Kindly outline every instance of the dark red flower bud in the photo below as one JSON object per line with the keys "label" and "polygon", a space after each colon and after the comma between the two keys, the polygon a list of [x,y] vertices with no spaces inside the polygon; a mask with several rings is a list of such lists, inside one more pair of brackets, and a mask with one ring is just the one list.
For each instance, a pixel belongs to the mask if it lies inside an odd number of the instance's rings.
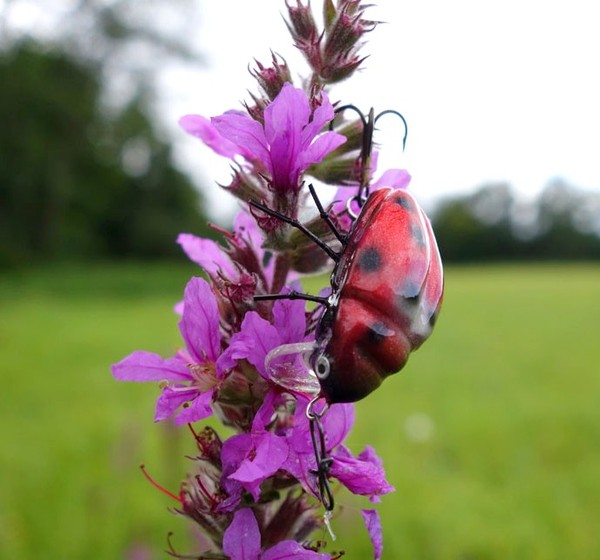
{"label": "dark red flower bud", "polygon": [[318,37],[319,32],[310,7],[309,1],[305,7],[300,0],[297,0],[295,7],[291,6],[286,2],[286,6],[289,14],[289,22],[286,23],[295,41],[301,40],[308,42],[312,42]]}
{"label": "dark red flower bud", "polygon": [[288,66],[283,58],[279,58],[272,52],[272,67],[266,67],[258,61],[256,61],[257,68],[250,72],[257,80],[261,89],[270,101],[276,98],[285,83],[292,81]]}

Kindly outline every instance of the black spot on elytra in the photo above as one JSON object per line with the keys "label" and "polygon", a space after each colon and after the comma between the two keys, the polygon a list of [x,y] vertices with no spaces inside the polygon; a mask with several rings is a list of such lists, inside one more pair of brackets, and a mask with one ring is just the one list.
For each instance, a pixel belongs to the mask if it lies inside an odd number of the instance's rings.
{"label": "black spot on elytra", "polygon": [[366,272],[372,272],[376,271],[380,268],[382,263],[380,254],[378,250],[374,247],[370,247],[365,249],[360,253],[358,263],[360,269]]}
{"label": "black spot on elytra", "polygon": [[401,195],[398,195],[394,200],[396,204],[397,204],[408,211],[410,211],[413,209],[411,201],[406,197]]}
{"label": "black spot on elytra", "polygon": [[411,305],[415,305],[419,303],[419,294],[417,294],[417,295],[403,298],[404,302],[405,302]]}
{"label": "black spot on elytra", "polygon": [[433,328],[437,320],[439,314],[438,311],[436,311],[430,316],[429,320],[429,324],[431,328]]}
{"label": "black spot on elytra", "polygon": [[404,283],[399,293],[402,295],[402,300],[408,303],[414,304],[419,301],[420,291],[420,286],[416,283],[409,280]]}
{"label": "black spot on elytra", "polygon": [[390,336],[390,332],[383,322],[375,322],[369,326],[365,337],[368,343],[375,344],[382,342],[385,338]]}
{"label": "black spot on elytra", "polygon": [[420,227],[418,223],[412,223],[411,226],[411,235],[416,244],[420,247],[425,247],[426,243],[424,232],[422,228]]}

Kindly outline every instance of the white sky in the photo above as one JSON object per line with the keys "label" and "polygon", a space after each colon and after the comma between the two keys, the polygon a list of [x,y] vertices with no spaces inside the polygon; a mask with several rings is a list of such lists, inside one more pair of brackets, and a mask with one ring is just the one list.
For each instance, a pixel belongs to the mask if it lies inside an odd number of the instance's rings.
{"label": "white sky", "polygon": [[[394,117],[383,118],[376,139],[382,146],[379,168],[404,167],[412,174],[411,190],[425,204],[445,194],[471,190],[491,181],[507,181],[525,196],[536,194],[549,180],[560,177],[579,187],[600,189],[600,33],[598,29],[600,5],[596,0],[407,0],[378,0],[378,6],[368,9],[368,17],[386,22],[369,35],[363,53],[370,55],[362,72],[331,90],[331,99],[354,104],[366,112],[372,105],[377,110],[396,109],[406,117],[410,128],[406,152],[401,152],[402,128]],[[174,30],[198,44],[209,60],[206,69],[162,68],[159,76],[163,100],[160,111],[175,146],[179,163],[206,185],[229,182],[229,162],[214,155],[197,140],[186,136],[176,125],[178,117],[189,112],[211,116],[241,106],[240,101],[248,98],[247,90],[256,91],[256,85],[247,70],[254,58],[268,64],[271,49],[283,55],[295,76],[306,76],[306,68],[283,23],[284,0],[197,0],[195,12],[188,15],[186,30]],[[56,21],[48,18],[48,1],[21,2],[23,9],[12,12],[15,25],[25,27],[56,29]],[[207,193],[221,214],[232,208],[216,186]],[[74,0],[51,0],[53,8],[73,6]],[[311,0],[318,11],[322,0]],[[173,27],[168,18],[159,24]]]}
{"label": "white sky", "polygon": [[[410,124],[406,153],[399,148],[403,129],[393,117],[380,121],[382,130],[376,139],[383,144],[379,168],[406,167],[413,177],[412,190],[426,202],[448,193],[471,190],[489,181],[507,181],[525,195],[535,194],[551,179],[559,176],[580,187],[600,189],[600,34],[598,27],[600,6],[595,0],[505,0],[498,2],[480,0],[381,0],[366,13],[373,19],[387,21],[368,36],[369,41],[363,52],[370,55],[363,72],[331,90],[331,99],[354,104],[366,111],[373,105],[377,110],[392,108],[401,111]],[[248,99],[246,90],[257,90],[246,69],[254,57],[267,64],[270,48],[284,56],[297,76],[307,73],[292,44],[281,16],[284,6],[283,0],[251,1],[244,0],[200,1],[201,25],[195,36],[208,54],[209,68],[190,75],[173,71],[166,74],[164,84],[171,94],[166,112],[172,123],[178,115],[193,112],[211,116],[239,106],[239,100]],[[225,180],[230,176],[225,163],[209,156],[208,150],[192,139],[180,139],[177,144],[187,165],[207,178]],[[321,0],[313,0],[312,5],[320,8]]]}

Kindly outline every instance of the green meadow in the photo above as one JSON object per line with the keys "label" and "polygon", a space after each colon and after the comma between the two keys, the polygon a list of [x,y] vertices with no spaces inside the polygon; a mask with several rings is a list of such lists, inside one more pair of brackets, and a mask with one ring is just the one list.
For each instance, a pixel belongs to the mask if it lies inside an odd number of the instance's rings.
{"label": "green meadow", "polygon": [[[447,271],[445,303],[433,337],[411,359],[403,372],[387,380],[377,392],[357,405],[357,422],[348,445],[356,452],[371,443],[382,457],[396,492],[384,497],[379,509],[384,527],[384,560],[600,559],[600,267],[596,265],[501,266],[452,268]],[[176,503],[153,488],[137,468],[143,462],[156,480],[175,492],[190,463],[182,457],[194,449],[188,432],[152,422],[157,386],[118,383],[110,376],[109,365],[137,348],[169,355],[180,343],[173,308],[194,269],[184,265],[95,264],[4,273],[0,278],[0,427],[0,559],[166,559],[167,533],[180,553],[190,552],[190,523],[169,511]],[[358,509],[371,506],[340,491],[333,525],[338,537],[334,548],[345,550],[347,560],[371,559],[371,549]]]}

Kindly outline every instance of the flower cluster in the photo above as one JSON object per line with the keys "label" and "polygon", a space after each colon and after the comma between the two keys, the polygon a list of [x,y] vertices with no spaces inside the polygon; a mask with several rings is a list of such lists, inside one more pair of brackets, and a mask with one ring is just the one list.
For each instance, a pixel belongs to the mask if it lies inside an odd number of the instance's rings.
{"label": "flower cluster", "polygon": [[[305,300],[284,296],[299,292],[298,274],[321,268],[328,258],[304,234],[276,217],[277,213],[295,220],[301,216],[306,175],[325,176],[327,168],[354,155],[357,148],[354,123],[331,127],[335,113],[324,86],[350,76],[363,60],[358,54],[362,36],[376,25],[364,19],[361,0],[324,1],[325,29],[319,32],[309,6],[298,0],[295,6],[288,5],[289,25],[296,46],[305,54],[313,73],[304,90],[293,86],[286,62],[274,56],[270,68],[259,63],[254,73],[261,91],[243,111],[233,110],[210,119],[196,114],[182,117],[181,128],[233,163],[233,179],[225,189],[245,203],[230,231],[221,231],[222,243],[183,232],[177,240],[188,257],[200,266],[202,276],[194,277],[187,284],[182,302],[176,306],[184,347],[168,358],[150,352],[136,351],[113,366],[112,373],[117,380],[159,382],[161,389],[154,416],[155,422],[173,418],[175,425],[191,425],[198,451],[192,471],[177,494],[177,512],[195,521],[212,542],[209,557],[238,559],[335,558],[335,553],[325,553],[322,541],[309,541],[311,533],[324,524],[320,511],[319,470],[306,407],[317,394],[300,350],[311,348],[321,308],[306,309]],[[355,421],[352,404],[333,404],[322,417],[322,433],[330,466],[326,476],[356,494],[367,496],[373,502],[393,489],[387,481],[381,461],[369,445],[356,456],[343,444]],[[326,211],[343,232],[353,226],[343,203],[354,192],[346,187],[339,190],[336,202]],[[362,513],[378,559],[381,554],[381,528],[376,510],[368,508]],[[236,433],[223,441],[212,428],[194,429],[192,425],[213,415]],[[405,187],[410,177],[405,171],[390,170],[371,186]],[[325,240],[330,233],[318,218],[305,222],[306,228]],[[339,185],[353,183],[354,167],[344,167]],[[247,204],[250,200],[276,212],[273,216]],[[256,296],[280,295],[272,299]]]}

